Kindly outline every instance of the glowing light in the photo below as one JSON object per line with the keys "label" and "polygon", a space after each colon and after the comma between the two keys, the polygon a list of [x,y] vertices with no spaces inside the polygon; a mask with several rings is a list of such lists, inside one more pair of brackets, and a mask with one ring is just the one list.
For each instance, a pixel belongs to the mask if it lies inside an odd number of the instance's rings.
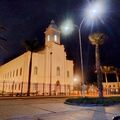
{"label": "glowing light", "polygon": [[71,33],[71,31],[72,33],[74,29],[74,25],[71,19],[68,19],[62,23],[60,27],[61,29],[61,31],[63,35],[67,35]]}
{"label": "glowing light", "polygon": [[48,41],[50,41],[50,35],[47,36]]}
{"label": "glowing light", "polygon": [[56,43],[57,41],[57,35],[54,35],[54,39]]}
{"label": "glowing light", "polygon": [[74,78],[74,82],[77,82],[77,78]]}
{"label": "glowing light", "polygon": [[85,17],[87,17],[89,19],[95,19],[99,18],[103,15],[105,11],[105,7],[103,1],[95,1],[97,2],[93,1],[95,2],[90,3],[88,7],[87,5],[87,8],[85,10]]}

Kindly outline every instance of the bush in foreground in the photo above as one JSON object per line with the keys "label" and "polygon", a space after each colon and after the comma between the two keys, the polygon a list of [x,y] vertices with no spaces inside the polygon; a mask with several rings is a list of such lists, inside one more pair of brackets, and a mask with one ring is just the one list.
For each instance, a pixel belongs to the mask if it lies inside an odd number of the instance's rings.
{"label": "bush in foreground", "polygon": [[104,97],[103,99],[97,98],[87,98],[89,97],[82,98],[78,97],[80,98],[71,98],[66,100],[65,103],[72,104],[80,105],[81,104],[90,104],[101,105],[106,106],[110,105],[119,104],[120,102],[120,97]]}

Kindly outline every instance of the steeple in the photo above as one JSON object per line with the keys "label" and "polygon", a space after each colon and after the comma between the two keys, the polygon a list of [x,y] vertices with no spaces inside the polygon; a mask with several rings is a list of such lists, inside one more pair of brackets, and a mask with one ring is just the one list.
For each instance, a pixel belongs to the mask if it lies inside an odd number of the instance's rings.
{"label": "steeple", "polygon": [[59,44],[60,44],[60,32],[57,26],[54,21],[53,19],[50,24],[46,30],[45,33],[45,45],[47,45],[51,42],[53,42]]}

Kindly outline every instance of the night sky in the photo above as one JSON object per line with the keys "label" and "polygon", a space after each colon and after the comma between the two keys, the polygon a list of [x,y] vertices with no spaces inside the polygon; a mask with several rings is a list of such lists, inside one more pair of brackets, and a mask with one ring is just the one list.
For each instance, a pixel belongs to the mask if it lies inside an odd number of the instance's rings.
{"label": "night sky", "polygon": [[[0,40],[0,53],[0,64],[2,64],[20,55],[25,52],[25,46],[24,48],[23,43],[26,39],[30,41],[36,38],[37,38],[39,42],[41,48],[44,44],[44,32],[47,27],[52,19],[54,19],[56,23],[59,27],[63,20],[67,18],[72,18],[75,24],[79,25],[81,20],[82,20],[83,14],[83,10],[85,6],[91,0],[0,0],[0,25],[1,25],[5,26],[7,30],[3,32],[0,32],[0,37],[3,37],[7,39],[7,41]],[[100,51],[101,55],[101,64],[104,65],[112,65],[117,67],[120,68],[120,1],[118,0],[106,0],[107,2],[106,10],[107,10],[103,19],[103,22],[99,21],[95,22],[92,30],[90,24],[89,26],[85,24],[84,24],[81,31],[82,37],[84,64],[85,74],[88,75],[92,72],[93,72],[95,67],[94,48],[90,43],[88,39],[88,35],[93,32],[102,32],[107,36],[107,40],[105,42],[101,47]],[[61,42],[61,43],[65,45],[65,49],[67,53],[67,57],[74,60],[75,66],[75,72],[78,73],[80,64],[79,51],[78,32],[79,31],[75,30],[72,34],[67,37],[66,37],[62,35]],[[85,79],[89,79],[89,76],[88,78]]]}

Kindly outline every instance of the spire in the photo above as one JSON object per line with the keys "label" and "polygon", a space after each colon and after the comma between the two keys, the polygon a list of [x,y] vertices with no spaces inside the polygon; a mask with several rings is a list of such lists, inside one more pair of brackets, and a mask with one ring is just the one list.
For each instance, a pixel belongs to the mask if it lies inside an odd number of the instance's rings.
{"label": "spire", "polygon": [[55,22],[52,18],[51,23],[51,24],[55,24]]}
{"label": "spire", "polygon": [[54,20],[51,20],[49,27],[53,27],[52,28],[58,29],[57,25],[56,25]]}

